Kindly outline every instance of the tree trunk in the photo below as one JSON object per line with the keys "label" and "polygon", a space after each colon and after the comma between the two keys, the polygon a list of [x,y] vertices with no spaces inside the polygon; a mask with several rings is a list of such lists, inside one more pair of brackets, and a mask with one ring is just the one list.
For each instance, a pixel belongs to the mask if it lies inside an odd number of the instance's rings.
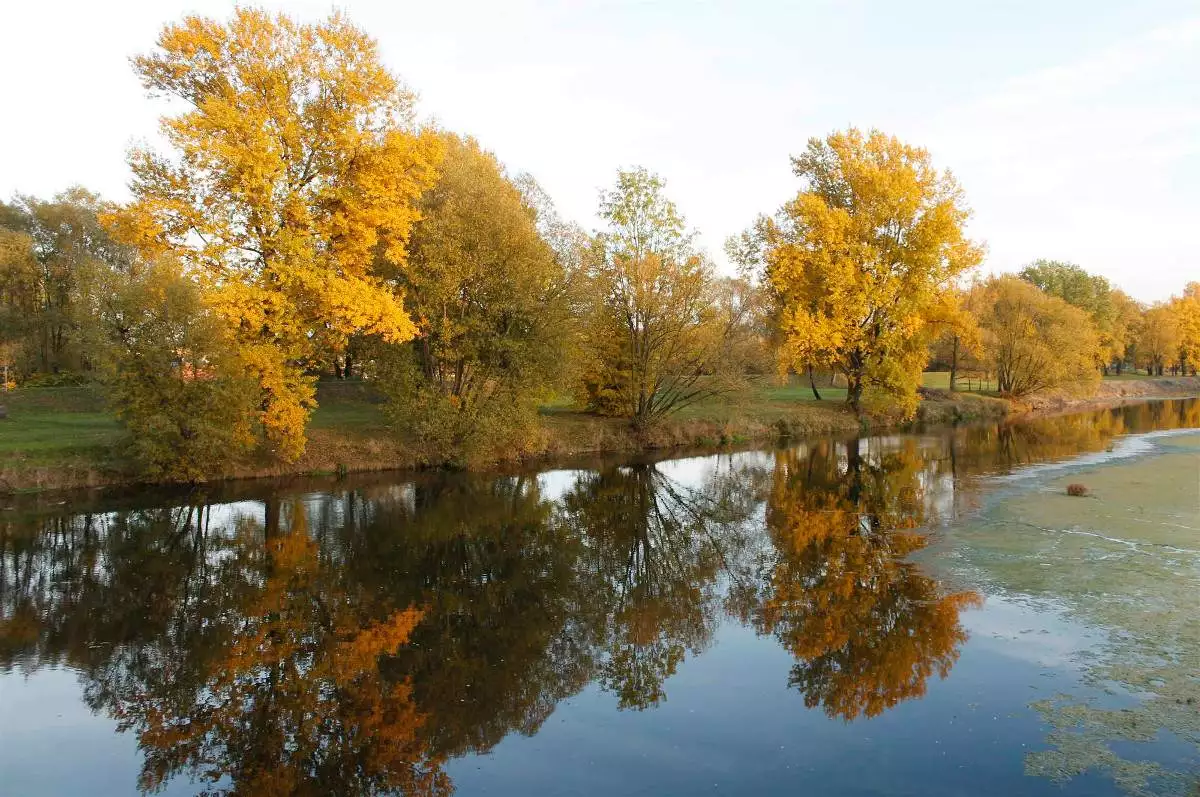
{"label": "tree trunk", "polygon": [[808,365],[807,370],[810,384],[810,388],[813,394],[815,400],[819,401],[822,400],[821,396],[818,391],[815,382],[813,365]]}
{"label": "tree trunk", "polygon": [[950,363],[949,386],[950,392],[957,392],[957,374],[959,343],[959,339],[957,335],[953,336],[952,354]]}
{"label": "tree trunk", "polygon": [[860,373],[847,374],[848,383],[847,388],[847,402],[856,414],[860,413],[863,388],[862,377]]}

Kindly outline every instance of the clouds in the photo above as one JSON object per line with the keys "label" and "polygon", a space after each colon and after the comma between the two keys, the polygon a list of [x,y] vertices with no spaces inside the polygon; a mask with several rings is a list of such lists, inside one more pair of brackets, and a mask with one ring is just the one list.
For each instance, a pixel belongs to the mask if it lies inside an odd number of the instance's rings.
{"label": "clouds", "polygon": [[[384,58],[419,92],[421,116],[475,135],[516,170],[531,170],[568,216],[593,225],[597,194],[619,167],[640,164],[660,172],[707,247],[719,256],[722,241],[795,191],[788,160],[808,139],[851,124],[884,129],[931,150],[936,163],[956,171],[976,212],[971,233],[989,242],[989,269],[1012,269],[1035,257],[1067,258],[1107,276],[1141,299],[1163,298],[1200,272],[1190,232],[1200,215],[1200,23],[1193,0],[1056,2],[1017,0],[995,5],[918,0],[910,2],[638,2],[385,2],[345,0],[345,13],[379,39]],[[47,195],[77,181],[116,198],[124,197],[124,151],[132,139],[152,136],[160,106],[145,100],[126,59],[150,47],[160,26],[188,12],[225,16],[231,0],[129,0],[117,15],[109,5],[48,1],[14,6],[0,30],[0,66],[6,73],[6,124],[0,127],[0,196],[19,190]],[[266,2],[307,19],[329,14],[327,1]]]}
{"label": "clouds", "polygon": [[921,132],[941,163],[951,164],[964,184],[976,213],[971,230],[990,241],[989,268],[1009,271],[1039,256],[1072,260],[1108,277],[1140,299],[1157,299],[1181,288],[1187,275],[1200,276],[1200,259],[1190,241],[1200,215],[1200,194],[1194,181],[1182,177],[1200,172],[1200,44],[1200,18],[1150,30],[1073,61],[1018,76],[973,101],[935,114]]}

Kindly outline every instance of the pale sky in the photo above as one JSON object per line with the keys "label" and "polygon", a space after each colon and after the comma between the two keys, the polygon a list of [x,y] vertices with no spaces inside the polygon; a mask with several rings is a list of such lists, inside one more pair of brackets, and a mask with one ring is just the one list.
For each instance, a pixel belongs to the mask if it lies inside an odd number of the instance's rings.
{"label": "pale sky", "polygon": [[[1200,274],[1200,4],[1199,0],[951,2],[580,2],[349,0],[336,6],[379,40],[385,61],[418,93],[421,117],[475,136],[513,170],[533,173],[566,216],[592,229],[598,192],[621,166],[644,165],[665,177],[671,195],[719,262],[724,238],[743,229],[757,213],[772,211],[798,188],[788,160],[809,139],[846,126],[876,127],[931,150],[935,163],[956,173],[975,212],[970,234],[988,244],[986,271],[1008,271],[1038,257],[1070,260],[1108,278],[1141,300],[1163,299]],[[18,192],[47,196],[77,182],[112,199],[127,199],[125,153],[131,141],[152,139],[163,104],[145,98],[128,65],[129,56],[150,49],[161,25],[191,11],[225,18],[234,5],[226,0],[140,0],[108,3],[42,0],[7,3],[0,26],[0,68],[5,88],[0,133],[0,198]],[[264,4],[310,20],[328,15],[333,4],[308,1]]]}

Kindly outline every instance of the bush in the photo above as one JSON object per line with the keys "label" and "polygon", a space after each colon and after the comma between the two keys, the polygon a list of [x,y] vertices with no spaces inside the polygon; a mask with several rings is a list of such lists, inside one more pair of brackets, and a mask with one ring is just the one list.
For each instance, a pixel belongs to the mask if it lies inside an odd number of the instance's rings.
{"label": "bush", "polygon": [[397,378],[393,372],[385,386],[390,399],[384,410],[416,453],[419,461],[426,465],[459,467],[490,464],[529,451],[537,446],[541,434],[536,408],[527,396],[496,394],[476,403],[465,404],[455,396],[445,394],[413,379]]}
{"label": "bush", "polygon": [[130,435],[130,451],[143,476],[162,481],[196,482],[220,474],[250,451],[255,443],[254,425],[257,385],[238,361],[222,323],[203,306],[197,286],[172,263],[156,263],[120,279],[103,314],[108,336],[104,368],[107,397]]}

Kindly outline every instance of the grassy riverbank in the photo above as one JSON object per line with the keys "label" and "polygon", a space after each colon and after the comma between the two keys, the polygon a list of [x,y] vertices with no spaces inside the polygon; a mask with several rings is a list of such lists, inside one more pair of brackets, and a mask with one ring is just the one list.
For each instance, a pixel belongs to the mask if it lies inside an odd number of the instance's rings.
{"label": "grassy riverbank", "polygon": [[[815,401],[807,384],[800,381],[781,386],[765,379],[743,392],[697,404],[647,432],[635,433],[625,421],[579,413],[566,402],[543,407],[541,439],[528,450],[514,453],[513,460],[564,457],[582,454],[696,446],[712,447],[801,436],[885,428],[893,424],[887,418],[861,420],[845,409],[843,389],[821,388],[822,401]],[[9,418],[0,422],[0,490],[29,490],[99,486],[134,482],[133,470],[123,454],[123,430],[96,392],[86,387],[24,389],[4,396]],[[318,395],[320,404],[312,419],[306,453],[296,464],[252,463],[227,476],[247,477],[368,471],[415,467],[420,465],[388,426],[387,420],[365,384],[323,383]],[[969,392],[947,393],[947,375],[929,372],[917,423],[940,424],[1001,418],[1013,411],[1049,412],[1066,407],[1067,398],[1016,408],[1009,402],[990,395]],[[1103,382],[1097,400],[1112,400],[1131,395],[1174,395],[1200,393],[1200,381],[1175,379],[1132,381],[1124,379]]]}

